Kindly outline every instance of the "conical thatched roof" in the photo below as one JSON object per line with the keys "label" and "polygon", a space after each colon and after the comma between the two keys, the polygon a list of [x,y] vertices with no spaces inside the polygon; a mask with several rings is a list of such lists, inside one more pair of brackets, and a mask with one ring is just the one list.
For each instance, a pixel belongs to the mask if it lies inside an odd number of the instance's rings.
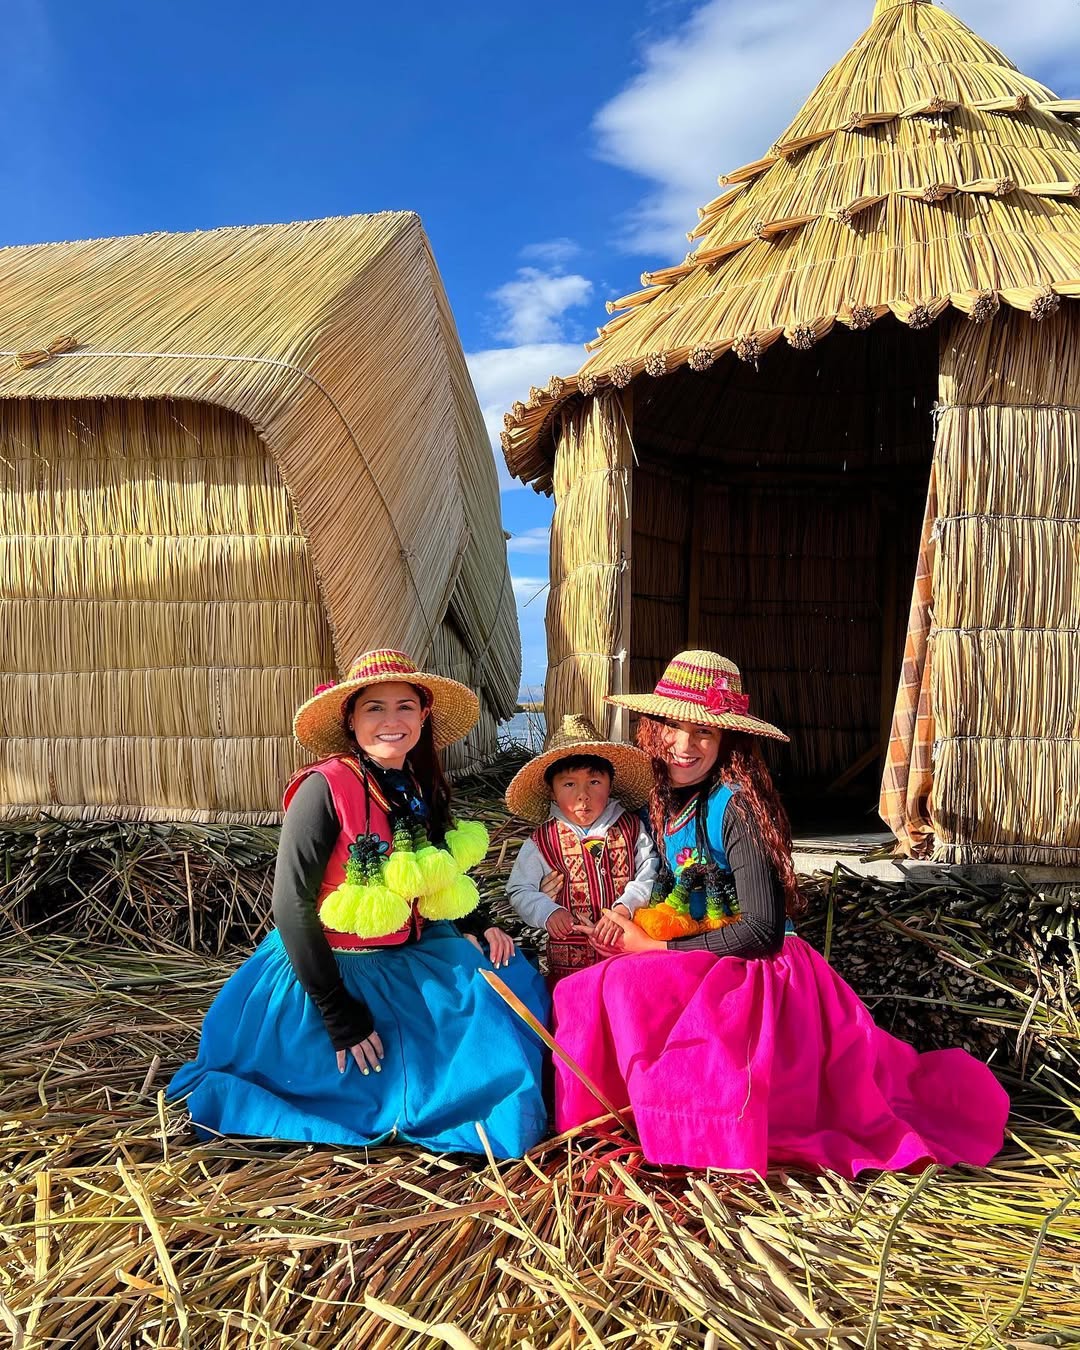
{"label": "conical thatched roof", "polygon": [[0,399],[185,399],[229,408],[252,424],[276,461],[309,543],[341,669],[370,643],[401,646],[423,661],[446,617],[469,651],[458,678],[484,683],[497,716],[510,716],[516,703],[520,650],[501,525],[495,464],[442,284],[419,218],[412,212],[387,212],[307,222],[0,248]]}
{"label": "conical thatched roof", "polygon": [[641,276],[644,289],[608,304],[619,315],[603,328],[579,374],[534,390],[507,414],[503,445],[511,472],[542,490],[550,488],[552,415],[567,399],[610,385],[623,388],[643,372],[657,377],[685,365],[703,371],[728,350],[751,361],[782,337],[797,349],[809,349],[837,323],[861,330],[889,312],[914,328],[926,327],[951,305],[981,323],[1005,304],[1046,319],[1066,297],[1080,297],[1080,126],[1080,100],[1064,101],[1017,70],[1008,59],[931,0],[878,0],[869,29],[820,83],[791,125],[761,159],[721,176],[722,193],[700,209],[691,252],[683,263]]}

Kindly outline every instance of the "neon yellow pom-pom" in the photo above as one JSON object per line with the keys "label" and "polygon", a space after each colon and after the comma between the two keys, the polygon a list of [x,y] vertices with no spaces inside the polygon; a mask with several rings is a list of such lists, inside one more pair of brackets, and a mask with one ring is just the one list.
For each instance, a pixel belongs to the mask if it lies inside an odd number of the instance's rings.
{"label": "neon yellow pom-pom", "polygon": [[387,887],[402,896],[412,898],[422,893],[425,888],[422,874],[414,853],[410,850],[394,851],[390,853],[383,863],[382,871],[383,879]]}
{"label": "neon yellow pom-pom", "polygon": [[446,833],[446,845],[462,870],[467,871],[480,862],[486,855],[489,844],[489,834],[483,823],[478,821],[461,821]]}
{"label": "neon yellow pom-pom", "polygon": [[401,895],[379,883],[356,884],[344,883],[327,895],[320,908],[319,915],[324,925],[336,931],[367,938],[382,937],[399,930],[410,920],[411,906]]}
{"label": "neon yellow pom-pom", "polygon": [[425,845],[416,852],[415,856],[423,882],[421,893],[429,895],[446,888],[460,876],[461,870],[453,857],[446,850],[429,845]]}
{"label": "neon yellow pom-pom", "polygon": [[460,918],[471,912],[479,904],[480,897],[475,882],[469,877],[461,874],[447,887],[422,898],[418,905],[419,912],[426,918],[433,920],[451,920]]}

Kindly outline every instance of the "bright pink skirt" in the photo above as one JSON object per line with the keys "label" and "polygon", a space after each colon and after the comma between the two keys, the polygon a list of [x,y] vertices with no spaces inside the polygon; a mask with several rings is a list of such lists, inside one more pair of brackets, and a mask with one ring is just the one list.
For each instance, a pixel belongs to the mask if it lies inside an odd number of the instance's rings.
{"label": "bright pink skirt", "polygon": [[[765,1173],[770,1165],[834,1171],[851,1178],[863,1169],[898,1170],[930,1163],[986,1165],[1001,1149],[1009,1099],[987,1066],[959,1048],[921,1054],[876,1026],[866,1006],[818,953],[800,938],[788,935],[778,956],[759,960],[715,956],[707,952],[661,952],[615,957],[560,981],[554,992],[555,1037],[616,1106],[631,1106],[646,1159],[658,1164]],[[571,1071],[556,1059],[556,1121],[560,1131],[602,1115],[604,1109]]]}

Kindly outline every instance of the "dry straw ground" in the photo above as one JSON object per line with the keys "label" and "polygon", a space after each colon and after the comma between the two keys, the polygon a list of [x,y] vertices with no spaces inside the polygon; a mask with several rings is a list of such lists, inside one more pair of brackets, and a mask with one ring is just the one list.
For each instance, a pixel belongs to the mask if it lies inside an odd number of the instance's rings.
{"label": "dry straw ground", "polygon": [[[1080,1345],[1080,1041],[1076,896],[942,886],[919,894],[838,875],[814,881],[812,914],[802,927],[869,998],[880,1020],[926,1045],[959,1039],[993,1058],[1016,1097],[1008,1147],[993,1168],[843,1180],[776,1173],[764,1183],[649,1168],[631,1141],[612,1127],[548,1142],[523,1161],[497,1165],[388,1148],[363,1153],[277,1145],[195,1144],[182,1112],[164,1106],[161,1090],[175,1066],[194,1051],[202,1011],[265,919],[272,832],[66,824],[7,834],[0,969],[7,1007],[0,1036],[1,1321],[15,1347],[188,1347],[591,1346],[982,1346]],[[496,831],[486,885],[494,894],[513,854],[515,833],[490,796],[480,805]]]}

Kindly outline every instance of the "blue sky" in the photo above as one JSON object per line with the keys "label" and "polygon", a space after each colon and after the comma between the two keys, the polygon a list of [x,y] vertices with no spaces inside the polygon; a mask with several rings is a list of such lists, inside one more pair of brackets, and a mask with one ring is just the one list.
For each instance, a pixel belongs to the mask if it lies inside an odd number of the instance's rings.
{"label": "blue sky", "polygon": [[[552,373],[576,370],[609,298],[635,288],[642,268],[682,257],[697,204],[715,195],[716,174],[764,153],[818,79],[868,23],[873,0],[567,0],[391,4],[165,0],[138,4],[123,0],[7,0],[0,86],[5,191],[0,196],[0,240],[3,244],[277,221],[395,208],[419,211],[435,249],[486,416],[494,432],[506,405]],[[1080,0],[956,0],[948,7],[1065,97],[1080,94]],[[522,622],[526,683],[543,683],[547,503],[529,490],[509,486],[501,495]]]}

